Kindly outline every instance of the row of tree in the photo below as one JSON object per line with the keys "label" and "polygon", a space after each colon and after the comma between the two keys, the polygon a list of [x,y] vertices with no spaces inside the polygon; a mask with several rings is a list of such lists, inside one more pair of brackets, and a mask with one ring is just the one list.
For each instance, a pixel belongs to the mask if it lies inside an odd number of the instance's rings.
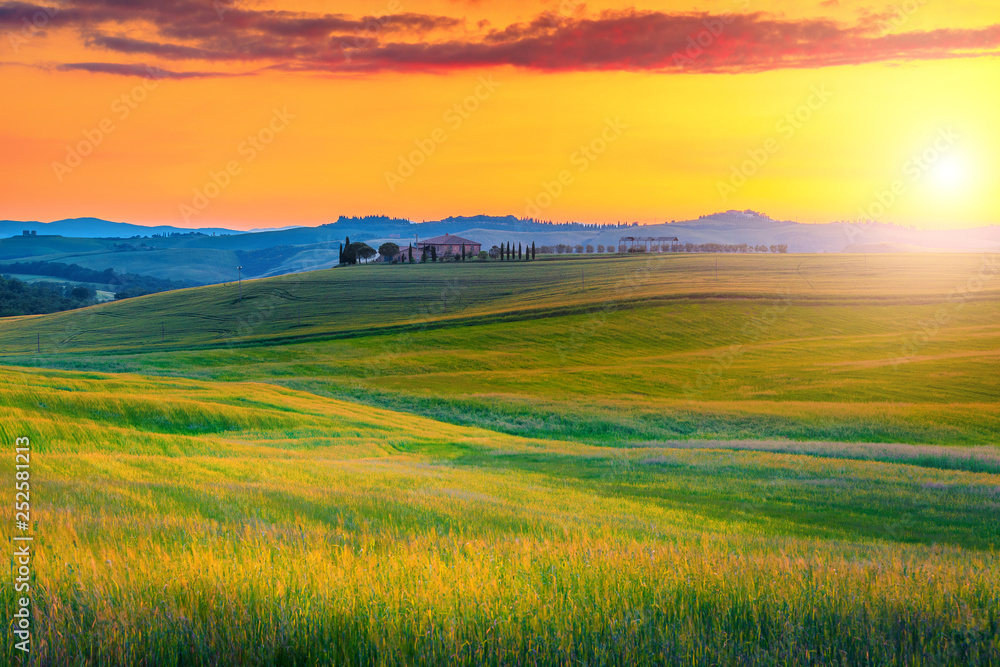
{"label": "row of tree", "polygon": [[[680,244],[662,245],[654,245],[649,250],[644,246],[638,246],[634,248],[626,248],[623,252],[632,253],[657,252],[716,253],[787,253],[788,248],[787,244],[760,245],[742,244],[720,244],[716,243],[696,244],[690,243]],[[563,244],[552,246],[541,245],[540,250],[543,254],[586,254],[595,253],[614,253],[621,251],[613,245],[605,246],[601,244],[596,246],[579,244],[575,245]]]}
{"label": "row of tree", "polygon": [[[555,254],[576,253],[580,254],[587,253],[595,253],[595,246],[589,244],[585,245],[581,244],[574,245],[564,244],[558,244],[553,246],[542,246],[540,251],[544,254]],[[599,245],[596,248],[596,253],[613,252],[617,251],[614,246],[609,246]]]}
{"label": "row of tree", "polygon": [[116,299],[121,299],[191,286],[191,283],[162,279],[144,275],[117,272],[110,268],[101,270],[90,269],[74,264],[38,261],[16,262],[0,265],[0,272],[37,276],[48,276],[76,282],[82,282],[108,286],[114,290]]}
{"label": "row of tree", "polygon": [[[693,253],[769,253],[783,254],[787,253],[788,248],[787,244],[776,244],[768,246],[760,244],[756,245],[744,243],[740,244],[730,244],[710,243],[700,244],[687,243],[683,244],[674,244],[669,247],[664,246],[662,251]],[[641,253],[646,252],[646,248],[640,247],[627,249],[626,252],[633,253]]]}
{"label": "row of tree", "polygon": [[508,242],[499,246],[493,246],[488,256],[497,258],[502,261],[523,260],[533,260],[536,256],[536,248],[534,242],[528,247],[518,243],[516,251],[514,249],[512,243]]}
{"label": "row of tree", "polygon": [[[534,260],[538,251],[544,254],[580,254],[625,252],[630,253],[661,252],[713,253],[787,253],[787,244],[757,245],[747,244],[691,243],[656,246],[648,249],[644,246],[631,247],[623,250],[613,245],[570,244],[544,245],[537,248],[534,242],[529,246],[518,243],[516,249],[511,241],[494,245],[489,252],[481,251],[477,256],[482,260],[493,258],[501,261]],[[406,253],[401,253],[400,245],[388,241],[380,245],[377,251],[366,244],[359,242],[351,243],[348,236],[340,250],[340,264],[355,264],[360,260],[366,261],[378,254],[387,261],[415,262],[413,245],[409,244]],[[424,246],[420,258],[422,262],[437,262],[439,259],[436,246]],[[440,258],[463,262],[471,256],[463,245],[461,253]]]}
{"label": "row of tree", "polygon": [[[481,251],[476,255],[470,254],[463,243],[461,251],[456,254],[449,253],[442,257],[438,255],[437,246],[422,246],[420,262],[435,262],[448,260],[463,261],[473,257],[483,260],[496,257],[502,261],[534,259],[537,251],[534,243],[528,246],[519,243],[516,249],[508,242],[492,248],[489,252]],[[403,254],[399,245],[393,242],[386,242],[380,245],[377,251],[361,241],[352,243],[348,236],[340,246],[339,261],[340,265],[352,265],[362,261],[366,261],[379,254],[385,261],[414,263],[414,247],[410,243]]]}

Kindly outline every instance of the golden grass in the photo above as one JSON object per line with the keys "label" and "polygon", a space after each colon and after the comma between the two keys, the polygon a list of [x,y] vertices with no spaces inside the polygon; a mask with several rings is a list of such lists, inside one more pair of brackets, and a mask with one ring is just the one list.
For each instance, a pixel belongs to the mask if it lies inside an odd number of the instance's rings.
{"label": "golden grass", "polygon": [[[623,448],[521,438],[319,397],[270,385],[0,369],[5,413],[2,436],[29,435],[33,440],[32,481],[37,555],[33,593],[39,665],[402,664],[989,664],[1000,658],[998,528],[994,523],[1000,475],[842,458],[832,443],[807,453],[657,446]],[[5,586],[2,621],[9,625],[12,590]],[[13,473],[12,461],[0,460],[0,476]],[[15,659],[8,640],[4,659]]]}

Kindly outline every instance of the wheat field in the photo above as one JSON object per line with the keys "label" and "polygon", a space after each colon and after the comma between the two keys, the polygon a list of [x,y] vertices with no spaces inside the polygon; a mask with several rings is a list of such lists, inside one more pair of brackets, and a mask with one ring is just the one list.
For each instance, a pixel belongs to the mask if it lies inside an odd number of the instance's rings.
{"label": "wheat field", "polygon": [[[185,300],[220,295],[226,286],[173,293],[78,312],[0,323],[0,346],[103,313],[123,326],[118,348],[77,342],[39,355],[6,347],[0,374],[3,442],[32,439],[32,529],[37,538],[32,587],[38,665],[406,664],[523,665],[873,665],[996,664],[1000,659],[1000,521],[1000,457],[993,358],[1000,334],[995,299],[984,287],[900,364],[882,363],[947,297],[948,285],[978,266],[978,258],[952,258],[918,284],[902,258],[869,261],[894,275],[879,296],[837,283],[846,258],[831,258],[823,296],[789,304],[753,339],[725,325],[782,305],[781,287],[730,280],[716,291],[754,294],[697,296],[697,281],[714,280],[709,258],[685,258],[706,275],[629,293],[618,306],[567,306],[581,268],[610,280],[644,259],[538,263],[552,278],[545,314],[514,317],[524,300],[491,297],[488,283],[468,288],[483,294],[478,314],[426,327],[388,309],[349,322],[312,313],[302,340],[266,319],[236,344],[219,346],[196,332],[186,341],[131,343],[126,333],[152,328],[159,308],[182,314]],[[394,281],[396,267],[373,267],[371,272],[331,272],[334,281]],[[10,632],[15,593],[5,581],[1,613],[7,632],[3,660],[17,661]],[[770,258],[776,271],[795,268],[787,256]],[[416,296],[438,293],[409,275]],[[2,458],[0,474],[13,478],[13,458]],[[327,305],[349,301],[342,285]],[[424,315],[442,321],[458,314],[443,311]],[[11,506],[4,504],[4,527],[13,525]]]}

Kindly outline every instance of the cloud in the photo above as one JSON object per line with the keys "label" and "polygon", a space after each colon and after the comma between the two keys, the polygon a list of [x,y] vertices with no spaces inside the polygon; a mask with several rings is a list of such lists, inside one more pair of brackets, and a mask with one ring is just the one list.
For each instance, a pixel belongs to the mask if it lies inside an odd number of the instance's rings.
{"label": "cloud", "polygon": [[476,41],[449,41],[437,43],[393,43],[376,45],[353,55],[352,61],[340,68],[373,69],[433,69],[507,65],[547,71],[613,70],[672,72],[753,72],[790,68],[811,68],[876,62],[939,59],[963,56],[996,55],[1000,40],[1000,24],[974,30],[939,30],[885,35],[884,25],[846,25],[827,19],[787,21],[762,13],[733,15],[675,14],[630,11],[604,14],[596,18],[570,19],[545,13],[530,22],[495,31]]}
{"label": "cloud", "polygon": [[119,37],[102,34],[97,34],[89,37],[86,41],[87,46],[100,48],[120,53],[133,54],[137,53],[155,55],[163,58],[172,59],[224,60],[230,55],[224,51],[214,51],[202,48],[166,43],[153,42],[126,37]]}
{"label": "cloud", "polygon": [[228,76],[213,72],[205,72],[191,71],[179,72],[167,70],[161,68],[143,64],[102,63],[97,62],[89,62],[85,63],[66,63],[58,65],[56,69],[63,71],[84,71],[94,73],[99,73],[155,79],[179,79],[202,78],[220,76]]}
{"label": "cloud", "polygon": [[235,63],[252,63],[256,69],[332,72],[435,71],[488,66],[508,66],[545,71],[752,72],[790,68],[814,68],[865,63],[995,56],[1000,46],[1000,24],[977,28],[903,32],[887,30],[886,16],[870,13],[852,25],[825,18],[791,20],[762,12],[739,14],[681,13],[630,10],[565,16],[546,11],[531,20],[494,29],[483,23],[470,30],[460,18],[413,13],[359,17],[274,10],[254,10],[219,1],[183,0],[173,3],[145,0],[66,0],[58,9],[19,2],[0,2],[0,27],[16,28],[40,12],[47,13],[46,28],[76,28],[87,47],[110,54],[151,56],[157,59],[202,62],[200,76],[207,76],[213,68],[229,72]]}

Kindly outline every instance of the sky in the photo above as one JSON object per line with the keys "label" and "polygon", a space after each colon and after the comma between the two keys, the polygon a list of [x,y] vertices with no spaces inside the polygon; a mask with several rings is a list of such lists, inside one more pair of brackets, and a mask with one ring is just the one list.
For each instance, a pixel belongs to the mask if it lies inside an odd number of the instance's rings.
{"label": "sky", "polygon": [[717,211],[753,209],[779,219],[817,222],[869,220],[916,227],[959,228],[1000,223],[1000,122],[1000,8],[994,0],[736,0],[644,2],[437,0],[254,1],[28,0],[0,4],[0,219],[45,221],[86,216],[143,224],[248,228],[326,224],[341,215],[388,215],[420,221],[455,215],[511,215],[558,221],[650,223],[694,218]]}

